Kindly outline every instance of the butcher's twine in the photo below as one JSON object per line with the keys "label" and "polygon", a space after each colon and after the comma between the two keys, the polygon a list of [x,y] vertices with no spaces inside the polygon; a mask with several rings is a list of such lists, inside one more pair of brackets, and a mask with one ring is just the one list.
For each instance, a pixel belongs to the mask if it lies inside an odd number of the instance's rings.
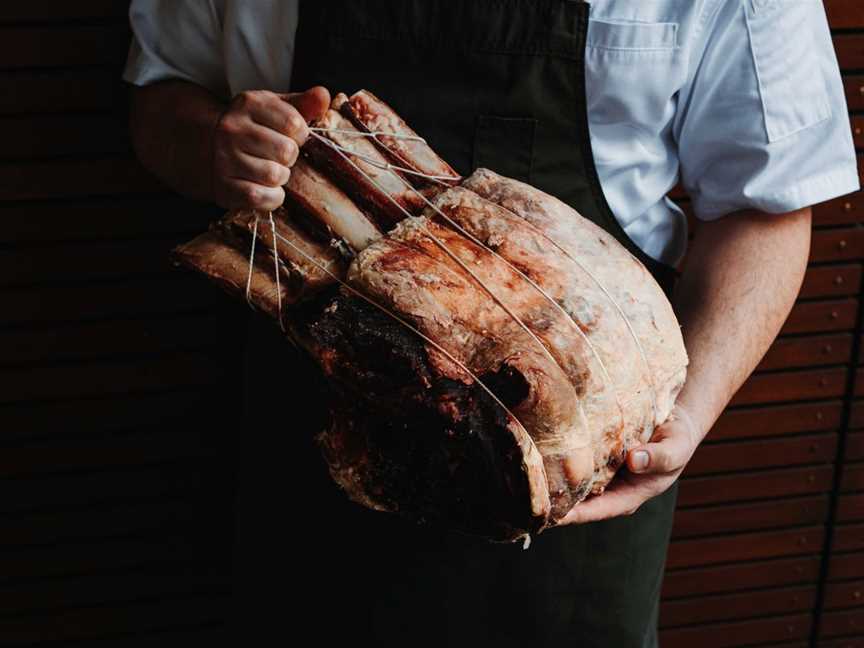
{"label": "butcher's twine", "polygon": [[[424,139],[418,136],[376,131],[365,132],[356,130],[310,127],[310,135],[332,149],[382,193],[408,218],[414,216],[351,158],[354,157],[370,165],[393,173],[408,189],[416,194],[442,219],[468,239],[503,262],[566,316],[590,350],[600,368],[605,384],[610,385],[623,419],[623,411],[617,390],[612,383],[610,375],[597,350],[570,314],[540,286],[512,264],[448,216],[400,174],[406,174],[422,178],[441,184],[461,180],[460,176],[426,174],[413,169],[381,161],[339,144],[322,135],[330,132],[373,139],[384,147],[378,136],[426,143]],[[272,212],[268,216],[273,238],[273,250],[277,289],[279,323],[284,331],[277,239],[287,245],[349,292],[371,305],[414,333],[441,353],[463,371],[484,390],[523,431],[529,444],[535,445],[525,426],[491,389],[472,371],[445,348],[388,308],[356,289],[291,241],[277,233]],[[638,348],[647,372],[648,382],[652,392],[652,402],[655,420],[657,413],[656,393],[644,349],[627,315],[604,284],[586,267],[559,244],[526,220],[522,219],[578,266],[602,291],[623,319]],[[567,375],[564,369],[541,340],[503,301],[488,285],[484,282],[442,241],[428,230],[424,230],[424,234],[467,273],[540,347],[547,356]],[[251,287],[259,217],[256,213],[253,229],[246,289],[246,300],[252,307]],[[577,399],[584,429],[589,430],[581,398]],[[529,535],[525,540],[525,549],[530,543]]]}

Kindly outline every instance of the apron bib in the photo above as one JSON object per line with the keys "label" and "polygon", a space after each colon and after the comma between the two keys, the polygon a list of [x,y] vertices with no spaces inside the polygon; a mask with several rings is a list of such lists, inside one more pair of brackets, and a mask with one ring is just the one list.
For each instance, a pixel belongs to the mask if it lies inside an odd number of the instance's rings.
{"label": "apron bib", "polygon": [[[644,504],[635,515],[604,522],[549,530],[534,538],[530,548],[490,543],[458,533],[426,528],[352,504],[332,481],[313,439],[327,417],[315,366],[292,350],[272,324],[254,317],[246,356],[248,424],[242,434],[235,572],[235,639],[248,645],[252,636],[270,642],[308,635],[323,643],[345,639],[387,646],[551,646],[637,648],[656,646],[657,607],[677,488]],[[642,261],[669,294],[675,271],[646,256],[627,236],[606,204],[593,161],[586,110],[584,59],[589,5],[569,0],[301,0],[292,84],[296,90],[318,85],[349,93],[364,87],[386,101],[461,175],[481,166],[527,182],[563,200],[609,232]]]}

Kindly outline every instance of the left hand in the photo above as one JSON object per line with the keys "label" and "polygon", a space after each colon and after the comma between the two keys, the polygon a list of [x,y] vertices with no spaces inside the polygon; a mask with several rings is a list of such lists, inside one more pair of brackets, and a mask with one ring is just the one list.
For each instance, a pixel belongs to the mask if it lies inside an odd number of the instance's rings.
{"label": "left hand", "polygon": [[688,412],[680,405],[676,404],[666,421],[655,430],[649,442],[629,450],[626,461],[626,470],[622,469],[615,477],[603,494],[591,497],[573,507],[569,513],[559,521],[558,525],[579,524],[633,514],[646,501],[666,491],[675,482],[694,453],[702,437]]}

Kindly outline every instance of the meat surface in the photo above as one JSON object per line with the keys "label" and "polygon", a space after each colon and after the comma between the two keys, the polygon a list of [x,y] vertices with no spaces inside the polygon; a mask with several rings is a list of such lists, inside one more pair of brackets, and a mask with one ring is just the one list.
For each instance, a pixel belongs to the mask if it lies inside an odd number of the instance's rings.
{"label": "meat surface", "polygon": [[[220,227],[179,249],[179,261],[203,272],[231,293],[244,295],[250,262],[243,250],[256,244],[250,300],[263,312],[281,320],[290,338],[316,359],[331,391],[331,423],[317,437],[334,479],[354,501],[369,507],[509,542],[552,526],[588,495],[602,493],[631,447],[648,439],[669,414],[686,375],[687,358],[678,324],[665,294],[642,265],[611,236],[560,201],[528,185],[481,169],[456,183],[452,170],[387,105],[363,90],[350,98],[338,94],[330,113],[318,125],[320,135],[304,147],[304,165],[287,193],[291,202],[275,221],[280,236],[274,249],[269,219],[234,213]],[[274,253],[281,261],[282,294],[275,287]],[[302,224],[309,216],[321,227],[312,235]],[[354,133],[394,133],[393,137],[363,137]],[[301,210],[303,218],[291,218],[292,208]]]}

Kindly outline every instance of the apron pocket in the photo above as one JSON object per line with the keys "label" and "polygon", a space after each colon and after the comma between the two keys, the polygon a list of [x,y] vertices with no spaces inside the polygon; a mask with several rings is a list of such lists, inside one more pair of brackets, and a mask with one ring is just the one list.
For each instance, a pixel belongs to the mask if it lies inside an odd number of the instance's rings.
{"label": "apron pocket", "polygon": [[479,115],[476,124],[472,169],[487,168],[508,177],[530,183],[533,158],[534,136],[538,120],[531,118],[516,118]]}

